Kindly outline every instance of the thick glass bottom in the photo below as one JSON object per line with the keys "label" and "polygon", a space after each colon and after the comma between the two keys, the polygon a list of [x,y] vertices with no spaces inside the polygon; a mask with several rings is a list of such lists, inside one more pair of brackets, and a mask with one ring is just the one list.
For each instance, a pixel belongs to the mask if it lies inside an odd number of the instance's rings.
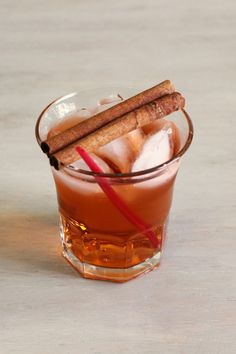
{"label": "thick glass bottom", "polygon": [[117,282],[124,282],[132,279],[140,275],[148,272],[158,267],[160,260],[167,229],[167,222],[162,225],[156,226],[153,229],[160,244],[158,248],[154,249],[148,238],[142,234],[133,232],[120,233],[108,233],[95,231],[90,229],[80,222],[60,213],[60,232],[63,249],[63,255],[68,261],[83,277],[87,278],[105,280]]}
{"label": "thick glass bottom", "polygon": [[116,282],[125,282],[137,277],[143,274],[151,271],[159,266],[161,256],[161,252],[156,253],[153,257],[147,259],[141,263],[128,268],[112,268],[97,266],[82,262],[72,253],[70,249],[67,248],[65,244],[63,244],[63,250],[62,254],[73,267],[85,278],[100,280],[104,280]]}

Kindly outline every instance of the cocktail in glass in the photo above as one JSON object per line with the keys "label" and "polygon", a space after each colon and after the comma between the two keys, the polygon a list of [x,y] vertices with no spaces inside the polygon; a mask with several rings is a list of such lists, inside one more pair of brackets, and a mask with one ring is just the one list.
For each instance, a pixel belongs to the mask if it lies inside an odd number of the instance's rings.
{"label": "cocktail in glass", "polygon": [[[57,170],[52,167],[52,171],[56,187],[59,208],[60,222],[60,232],[63,250],[63,255],[80,274],[87,278],[124,282],[156,268],[160,263],[164,242],[166,236],[169,213],[171,206],[175,179],[179,168],[180,160],[192,141],[193,129],[191,121],[186,111],[182,110],[174,113],[162,120],[160,127],[167,124],[171,132],[172,146],[172,153],[169,159],[159,164],[156,158],[157,164],[143,170],[119,170],[120,163],[113,160],[112,163],[103,158],[105,172],[96,174],[87,168],[85,164],[76,163]],[[53,102],[41,113],[36,126],[36,135],[39,145],[50,134],[55,134],[90,116],[98,110],[104,109],[115,103],[117,96],[127,98],[132,95],[132,90],[124,89],[117,91],[109,88],[69,94]],[[118,196],[127,206],[146,226],[156,237],[157,242],[153,243],[148,236],[147,232],[143,232],[123,214],[101,188],[96,177],[104,178]],[[144,127],[142,132],[148,136],[154,125]],[[127,155],[116,158],[125,161]],[[114,92],[119,92],[119,95],[110,95]],[[101,155],[98,150],[98,157],[101,162]]]}

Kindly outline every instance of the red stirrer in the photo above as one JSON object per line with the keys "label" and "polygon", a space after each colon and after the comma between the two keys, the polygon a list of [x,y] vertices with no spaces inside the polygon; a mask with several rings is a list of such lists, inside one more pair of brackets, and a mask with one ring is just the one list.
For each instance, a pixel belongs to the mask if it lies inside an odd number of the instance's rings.
{"label": "red stirrer", "polygon": [[[155,234],[152,230],[152,226],[148,224],[133,212],[125,202],[115,191],[105,177],[95,176],[95,179],[101,188],[111,201],[128,221],[134,225],[135,225],[137,229],[147,236],[152,244],[155,248],[159,246],[158,240]],[[101,169],[88,153],[81,147],[77,145],[76,150],[81,157],[85,162],[91,170],[92,172],[99,173],[103,173],[102,169]]]}

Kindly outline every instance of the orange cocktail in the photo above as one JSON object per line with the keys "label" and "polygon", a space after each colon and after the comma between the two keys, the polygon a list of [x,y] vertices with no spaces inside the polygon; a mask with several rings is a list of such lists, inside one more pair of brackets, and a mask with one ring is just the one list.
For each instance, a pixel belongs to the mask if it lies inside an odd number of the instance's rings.
{"label": "orange cocktail", "polygon": [[[149,124],[130,133],[100,148],[90,155],[101,168],[103,172],[100,176],[108,182],[115,192],[135,215],[146,223],[154,234],[157,240],[156,245],[129,220],[125,217],[97,183],[96,176],[81,159],[72,164],[59,170],[52,168],[54,178],[56,186],[59,208],[63,254],[69,261],[84,277],[117,281],[125,281],[153,269],[159,265],[168,222],[168,217],[171,206],[175,178],[178,170],[180,158],[187,148],[191,141],[192,129],[191,121],[185,112],[178,112],[160,121]],[[84,110],[79,108],[79,95],[75,94],[63,98],[53,103],[40,119],[39,132],[40,139],[57,134],[81,120],[87,118]],[[58,113],[62,106],[64,110],[58,119]]]}

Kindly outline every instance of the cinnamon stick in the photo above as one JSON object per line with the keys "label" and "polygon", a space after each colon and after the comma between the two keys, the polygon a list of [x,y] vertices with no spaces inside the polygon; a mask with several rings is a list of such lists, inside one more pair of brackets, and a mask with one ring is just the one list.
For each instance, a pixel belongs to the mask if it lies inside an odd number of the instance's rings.
{"label": "cinnamon stick", "polygon": [[104,111],[99,113],[92,117],[86,120],[81,122],[74,126],[55,136],[48,139],[41,143],[41,147],[44,152],[50,155],[64,148],[68,145],[82,138],[103,126],[107,124],[113,120],[127,113],[164,95],[173,93],[175,89],[173,85],[169,80],[166,80],[161,83],[128,99]]}
{"label": "cinnamon stick", "polygon": [[180,93],[174,92],[174,94],[166,95],[151,102],[118,118],[83,138],[76,141],[65,148],[50,156],[50,162],[57,170],[63,165],[68,165],[78,160],[78,155],[75,149],[78,145],[90,152],[95,151],[100,147],[128,133],[153,121],[153,120],[162,118],[179,109],[183,108],[185,101],[183,97]]}

